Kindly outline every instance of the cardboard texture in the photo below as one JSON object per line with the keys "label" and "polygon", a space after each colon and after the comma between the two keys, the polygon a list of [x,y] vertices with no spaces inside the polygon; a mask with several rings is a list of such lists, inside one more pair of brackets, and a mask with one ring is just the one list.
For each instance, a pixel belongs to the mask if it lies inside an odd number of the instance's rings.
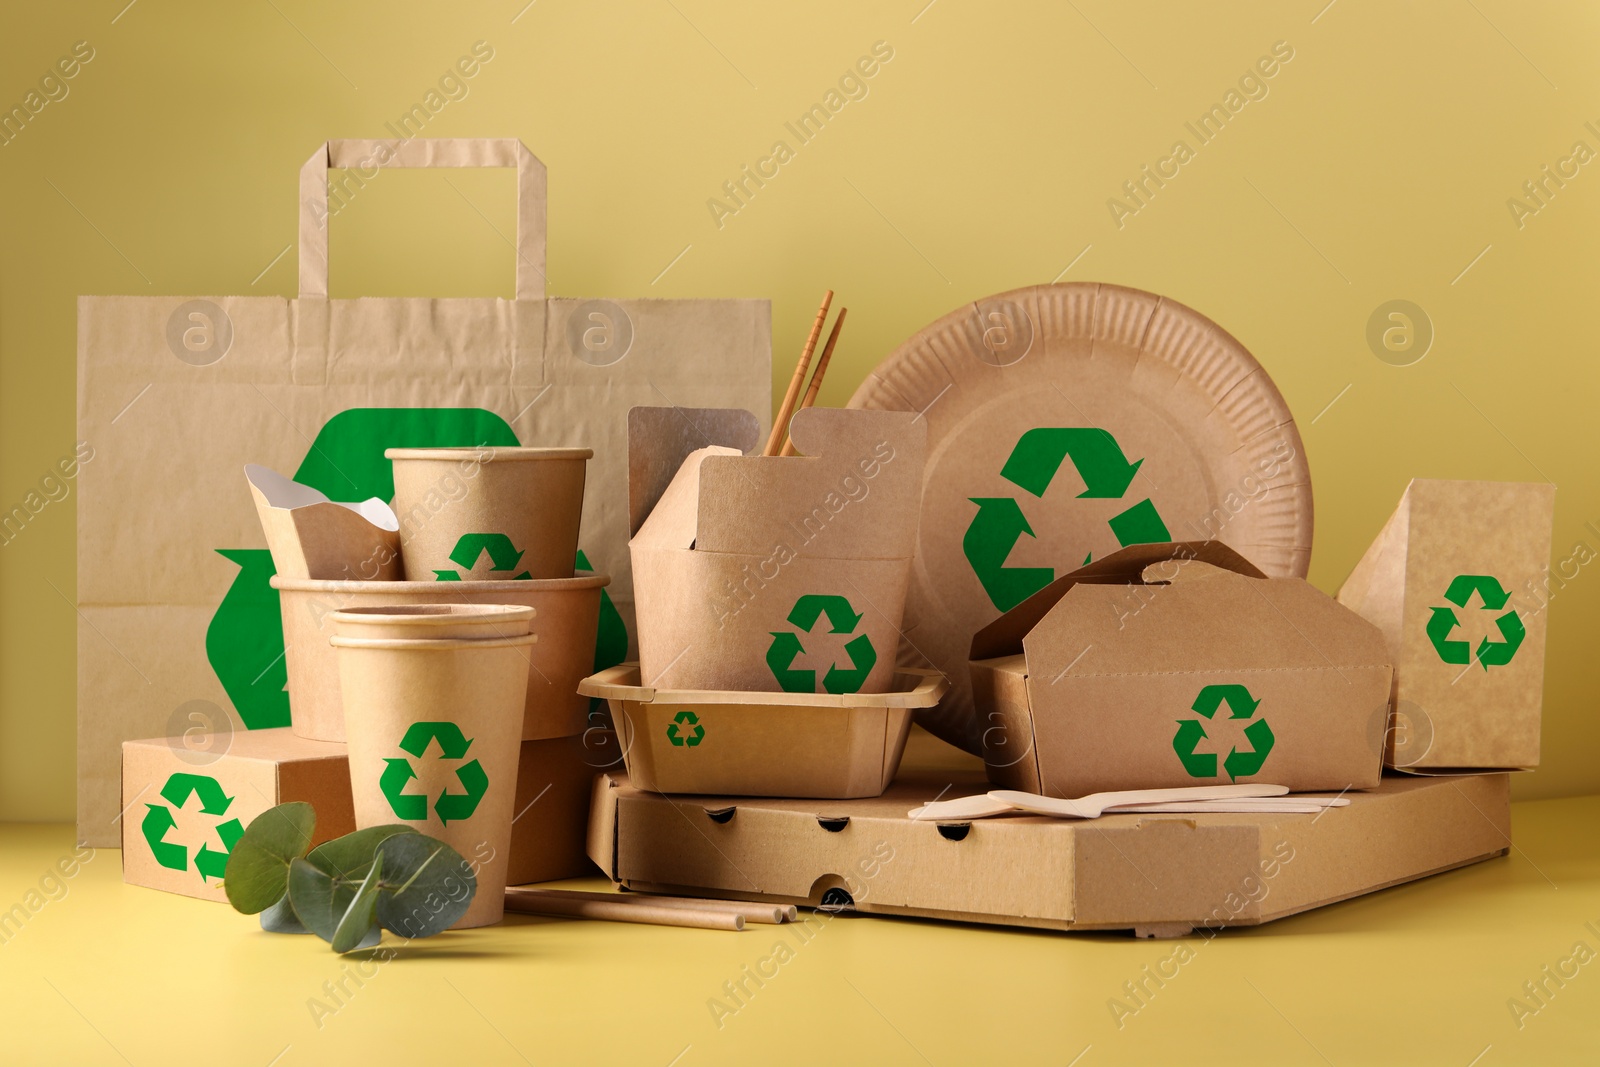
{"label": "cardboard texture", "polygon": [[[416,140],[400,142],[334,141],[318,148],[301,172],[299,296],[116,296],[79,299],[77,433],[96,450],[78,474],[78,833],[90,845],[116,845],[121,741],[167,733],[181,706],[207,700],[237,730],[290,724],[277,597],[261,525],[237,481],[244,463],[261,463],[337,500],[392,499],[394,488],[386,448],[536,444],[592,448],[582,526],[585,567],[615,577],[608,593],[620,616],[608,633],[606,664],[623,661],[633,623],[626,517],[626,411],[668,395],[678,402],[768,412],[771,400],[769,301],[545,298],[546,168],[516,140]],[[328,298],[328,168],[386,167],[505,166],[517,170],[517,278],[514,298]],[[463,493],[469,483],[455,478],[440,487],[446,497]],[[356,171],[338,175],[347,188]]]}
{"label": "cardboard texture", "polygon": [[630,780],[640,788],[661,792],[846,798],[876,796],[890,783],[898,767],[915,708],[932,706],[947,689],[947,681],[935,671],[896,674],[888,692],[877,694],[788,694],[735,691],[664,690],[640,685],[638,665],[626,664],[589,677],[579,687],[584,695],[608,698]]}
{"label": "cardboard texture", "polygon": [[1232,550],[1217,542],[1130,546],[1058,579],[973,637],[972,683],[980,708],[986,708],[985,759],[992,781],[1007,788],[1068,798],[1110,790],[1253,782],[1280,784],[1295,790],[1367,789],[1378,784],[1392,670],[1379,630],[1302,579],[1268,578]]}
{"label": "cardboard texture", "polygon": [[[398,524],[405,571],[413,580],[510,580],[568,578],[574,574],[583,504],[586,462],[594,455],[591,449],[521,448],[484,448],[478,449],[387,449],[385,455],[393,464],[396,512],[408,520]],[[441,488],[455,476],[468,486],[463,494],[453,497]]]}
{"label": "cardboard texture", "polygon": [[332,502],[325,494],[256,464],[245,464],[245,473],[277,575],[296,578],[359,580],[396,580],[402,577],[399,522],[389,504],[374,497],[357,504]]}
{"label": "cardboard texture", "polygon": [[[274,803],[311,802],[317,811],[316,844],[355,830],[346,745],[300,739],[284,728],[245,733],[126,742],[124,748],[122,784],[125,804],[132,805],[123,828],[122,852],[126,882],[224,903],[219,876],[202,877],[193,860],[202,846],[215,853],[228,844],[215,828],[238,818],[240,831]],[[582,735],[521,742],[507,872],[508,885],[587,876],[596,872],[586,852],[586,835],[594,775],[622,767],[617,742],[612,732],[593,728]],[[194,793],[186,780],[168,787],[173,775],[198,775],[213,779],[230,800],[226,811],[216,815],[203,810],[211,787],[200,784]],[[183,847],[185,868],[177,869],[177,854],[165,846],[161,855],[175,865],[164,868],[157,860],[142,822],[152,817],[151,833],[159,845]],[[151,804],[171,809],[175,827],[167,830],[165,816],[147,814]],[[160,793],[168,788],[183,801],[175,805]]]}
{"label": "cardboard texture", "polygon": [[[528,675],[524,650],[537,639],[531,634],[507,637],[408,637],[418,630],[415,617],[335,612],[331,617],[344,703],[351,784],[357,828],[402,822],[447,843],[476,866],[478,890],[457,928],[491,925],[501,920],[507,881],[523,708]],[[390,618],[390,637],[369,636]],[[514,612],[499,614],[509,624]]]}
{"label": "cardboard texture", "polygon": [[850,401],[850,407],[917,412],[929,432],[915,567],[907,602],[901,663],[939,668],[953,681],[951,695],[917,720],[943,738],[977,754],[986,725],[975,709],[964,669],[972,634],[1066,571],[1133,543],[1220,539],[1272,577],[1304,577],[1311,556],[1313,515],[1309,468],[1293,417],[1266,371],[1237,340],[1204,316],[1166,297],[1112,285],[1070,283],[1017,289],[964,306],[910,337],[868,376]]}
{"label": "cardboard texture", "polygon": [[234,843],[253,819],[276,804],[300,800],[316,808],[315,844],[355,830],[349,775],[344,746],[305,740],[283,727],[214,738],[170,737],[125,742],[122,747],[121,806],[125,812],[120,825],[124,879],[127,883],[224,903],[222,874]]}
{"label": "cardboard texture", "polygon": [[794,416],[790,435],[803,456],[749,457],[751,416],[729,412],[709,419],[676,407],[633,409],[629,418],[631,553],[636,579],[641,676],[646,686],[671,689],[854,693],[881,693],[890,686],[914,539],[925,432],[913,414],[810,408]]}
{"label": "cardboard texture", "polygon": [[1386,763],[1394,768],[1422,775],[1472,769],[1531,769],[1539,764],[1549,570],[1555,487],[1549,484],[1413,479],[1399,505],[1339,591],[1338,600],[1379,627],[1395,664],[1393,724],[1387,735]]}
{"label": "cardboard texture", "polygon": [[593,780],[597,773],[621,769],[620,748],[613,732],[596,728],[577,736],[521,742],[506,883],[515,885],[594,875],[595,869],[587,855],[586,838]]}
{"label": "cardboard texture", "polygon": [[956,824],[909,819],[906,811],[928,801],[980,792],[987,787],[974,759],[955,767],[926,764],[916,740],[896,783],[880,798],[840,801],[666,797],[633,788],[619,773],[597,777],[589,834],[590,857],[614,880],[631,890],[835,907],[849,903],[857,912],[1069,931],[1129,929],[1142,936],[1179,936],[1193,929],[1251,926],[1506,853],[1510,845],[1509,779],[1501,774],[1442,779],[1389,776],[1373,792],[1348,794],[1351,805],[1313,814],[1114,814],[1089,822],[1017,815]]}
{"label": "cardboard texture", "polygon": [[592,671],[601,591],[609,580],[605,575],[582,575],[567,579],[484,582],[324,582],[271,578],[271,586],[280,596],[289,692],[294,713],[293,730],[316,740],[343,741],[345,737],[337,657],[329,643],[329,614],[340,609],[447,603],[525,605],[535,609],[534,629],[540,641],[526,649],[528,682],[522,737],[532,739],[575,735],[587,727],[588,700],[576,694],[577,683]]}

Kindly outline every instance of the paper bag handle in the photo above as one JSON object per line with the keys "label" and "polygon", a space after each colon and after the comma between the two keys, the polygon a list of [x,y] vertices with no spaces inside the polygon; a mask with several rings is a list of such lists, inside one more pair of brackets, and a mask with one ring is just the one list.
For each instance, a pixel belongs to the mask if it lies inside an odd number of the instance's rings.
{"label": "paper bag handle", "polygon": [[300,170],[299,255],[299,297],[325,299],[328,294],[328,168],[352,168],[357,190],[385,167],[427,168],[514,167],[517,172],[517,201],[515,295],[518,301],[542,300],[545,295],[547,176],[546,167],[518,139],[413,139],[405,140],[331,140],[317,150]]}

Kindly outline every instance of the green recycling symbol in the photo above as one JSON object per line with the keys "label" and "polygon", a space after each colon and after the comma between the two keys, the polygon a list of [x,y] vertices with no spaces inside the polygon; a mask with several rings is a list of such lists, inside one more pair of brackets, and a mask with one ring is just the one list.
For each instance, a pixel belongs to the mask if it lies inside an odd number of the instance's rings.
{"label": "green recycling symbol", "polygon": [[[322,426],[294,474],[295,481],[319,490],[336,501],[392,500],[394,493],[392,463],[383,454],[388,447],[516,447],[520,440],[502,416],[482,408],[353,408],[337,412]],[[237,569],[225,596],[218,605],[206,631],[205,646],[207,660],[247,730],[281,727],[291,723],[280,596],[269,583],[276,571],[267,548],[219,548],[214,550]],[[596,642],[595,671],[625,660],[629,635],[608,591],[601,589],[601,628]],[[577,566],[595,570],[580,551]]]}
{"label": "green recycling symbol", "polygon": [[[1123,499],[1143,460],[1129,461],[1111,432],[1098,428],[1044,428],[1027,429],[1020,437],[1001,470],[1002,477],[1037,498],[1041,499],[1064,461],[1069,457],[1086,486],[1079,499]],[[1036,536],[1017,500],[1012,497],[968,498],[979,507],[962,540],[965,556],[994,606],[1001,611],[1009,610],[1051,582],[1056,574],[1052,567],[1005,567],[1006,560],[1022,536]],[[1169,541],[1172,537],[1151,500],[1147,497],[1107,520],[1120,546]]]}
{"label": "green recycling symbol", "polygon": [[[465,571],[470,571],[484,552],[488,554],[492,564],[491,573],[498,573],[515,571],[524,551],[517,550],[508,536],[500,533],[469,533],[461,536],[448,558]],[[461,573],[452,569],[434,570],[437,581],[461,581]],[[531,573],[525,570],[520,573],[510,575],[511,580],[531,580]]]}
{"label": "green recycling symbol", "polygon": [[[668,724],[666,734],[671,744],[676,747],[695,747],[701,744],[705,735],[705,729],[699,722],[695,712],[684,710],[675,714],[673,722]],[[692,726],[692,731],[679,731],[680,724],[686,727]]]}
{"label": "green recycling symbol", "polygon": [[[190,773],[173,773],[159,793],[172,807],[148,802],[141,830],[158,864],[169,869],[181,871],[188,869],[188,850],[184,845],[165,841],[166,834],[177,825],[172,809],[181,809],[192,794],[199,798],[201,813],[220,817],[225,814],[233,801],[214,778]],[[217,823],[216,830],[223,847],[220,852],[203,843],[194,856],[194,868],[202,878],[222,878],[232,849],[244,832],[241,821],[236,818]]]}
{"label": "green recycling symbol", "polygon": [[1506,665],[1511,661],[1526,636],[1525,626],[1514,607],[1498,616],[1495,621],[1503,640],[1494,641],[1485,636],[1474,651],[1467,640],[1450,640],[1449,636],[1460,623],[1454,608],[1467,608],[1473,594],[1477,594],[1483,609],[1497,612],[1506,606],[1509,594],[1495,577],[1488,575],[1462,575],[1452,579],[1444,597],[1453,607],[1432,607],[1425,632],[1444,663],[1468,665],[1475,657],[1486,672],[1491,665]]}
{"label": "green recycling symbol", "polygon": [[[849,599],[838,595],[807,594],[798,598],[787,617],[789,622],[801,632],[810,633],[824,614],[830,622],[830,632],[836,634],[853,634],[863,617],[852,609]],[[805,650],[797,633],[785,630],[771,632],[772,638],[766,657],[768,665],[783,691],[795,693],[816,693],[816,670],[794,668],[793,663]],[[850,667],[830,666],[823,679],[824,690],[831,694],[858,693],[878,660],[869,635],[863,633],[846,642],[844,647],[851,659]]]}
{"label": "green recycling symbol", "polygon": [[[1195,748],[1208,736],[1199,719],[1180,719],[1172,743],[1173,749],[1191,778],[1218,777],[1218,756],[1214,753],[1198,753]],[[1209,721],[1225,702],[1233,719],[1252,719],[1260,703],[1243,684],[1212,684],[1202,688],[1191,708]],[[1258,773],[1273,748],[1275,737],[1266,719],[1255,719],[1245,727],[1243,733],[1254,749],[1243,753],[1234,747],[1223,762],[1223,768],[1232,780]]]}
{"label": "green recycling symbol", "polygon": [[[473,740],[465,738],[458,724],[447,721],[422,721],[411,724],[399,744],[399,749],[421,760],[431,743],[437,742],[442,759],[463,760]],[[425,794],[407,794],[404,790],[417,773],[409,758],[385,758],[386,767],[380,778],[380,788],[397,818],[409,821],[422,821],[427,818],[428,798]],[[474,759],[457,768],[457,777],[466,792],[454,793],[444,790],[434,802],[434,811],[444,825],[471,817],[485,794],[489,779],[479,760]]]}

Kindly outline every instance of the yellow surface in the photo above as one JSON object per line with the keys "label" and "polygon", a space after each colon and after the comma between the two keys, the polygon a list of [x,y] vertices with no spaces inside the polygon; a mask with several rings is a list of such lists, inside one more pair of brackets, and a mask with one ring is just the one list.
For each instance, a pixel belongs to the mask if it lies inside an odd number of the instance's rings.
{"label": "yellow surface", "polygon": [[[6,1005],[5,1063],[256,1065],[349,1062],[375,1054],[399,1063],[862,1064],[1132,1064],[1137,1063],[1495,1065],[1600,1063],[1600,797],[1518,803],[1512,810],[1516,848],[1512,855],[1255,928],[1169,942],[1109,934],[1063,935],[861,917],[831,919],[804,943],[792,929],[767,926],[734,933],[515,917],[500,927],[446,934],[399,949],[389,961],[336,956],[316,938],[266,934],[227,907],[122,884],[115,850],[98,851],[72,878],[27,896],[73,845],[68,826],[0,826],[0,905],[33,909],[24,923],[0,930],[0,1002]],[[1119,1027],[1108,1004],[1148,967],[1173,976]],[[752,992],[739,1006],[722,986],[741,979]],[[1526,998],[1524,981],[1552,991],[1541,1006]],[[1572,975],[1559,987],[1541,971],[1546,965]],[[745,967],[773,975],[759,988],[745,977]],[[1520,1029],[1507,1001],[1521,997]],[[1570,962],[1582,942],[1587,963]]]}
{"label": "yellow surface", "polygon": [[[1586,651],[1600,618],[1600,580],[1571,557],[1577,541],[1600,551],[1600,450],[1581,446],[1600,383],[1591,316],[1600,282],[1600,162],[1583,165],[1537,212],[1515,219],[1506,202],[1581,141],[1600,151],[1600,68],[1594,63],[1600,8],[1589,2],[1276,3],[962,3],[957,0],[759,4],[689,0],[589,3],[170,2],[10,5],[0,37],[0,106],[16,104],[79,39],[96,55],[0,155],[0,509],[22,502],[73,443],[74,296],[81,293],[293,293],[297,167],[328,136],[378,137],[480,39],[495,56],[423,129],[426,136],[519,136],[550,166],[550,289],[560,295],[771,296],[780,391],[824,286],[852,310],[822,400],[837,405],[897,342],[965,300],[1054,278],[1118,282],[1173,296],[1223,324],[1264,362],[1300,420],[1316,481],[1318,527],[1312,578],[1334,589],[1414,476],[1549,479],[1559,484],[1554,556],[1569,578],[1552,603],[1544,769],[1517,782],[1518,796],[1600,791],[1600,719],[1591,714],[1600,660]],[[72,816],[74,505],[69,486],[0,551],[0,818],[60,819]],[[333,294],[511,295],[513,209],[509,174],[386,171],[331,221]],[[1107,205],[1280,40],[1295,51],[1255,99],[1119,229]],[[1437,331],[1430,353],[1413,367],[1388,366],[1366,347],[1368,316],[1394,298],[1421,304]],[[880,40],[894,51],[853,100],[803,146],[785,129]],[[784,138],[795,155],[720,228],[706,203]],[[594,1019],[611,1017],[604,992],[591,990]]]}

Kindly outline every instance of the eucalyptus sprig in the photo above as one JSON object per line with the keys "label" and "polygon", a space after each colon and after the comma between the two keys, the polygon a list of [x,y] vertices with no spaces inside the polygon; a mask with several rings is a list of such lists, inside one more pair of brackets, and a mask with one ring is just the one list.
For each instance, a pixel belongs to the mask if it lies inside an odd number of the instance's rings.
{"label": "eucalyptus sprig", "polygon": [[366,828],[311,848],[316,816],[310,803],[294,802],[273,807],[252,821],[230,853],[224,877],[225,892],[234,909],[245,914],[260,914],[263,930],[282,933],[315,933],[340,953],[376,945],[384,928],[410,939],[428,937],[448,929],[464,915],[477,889],[473,867],[449,845],[400,824]]}

